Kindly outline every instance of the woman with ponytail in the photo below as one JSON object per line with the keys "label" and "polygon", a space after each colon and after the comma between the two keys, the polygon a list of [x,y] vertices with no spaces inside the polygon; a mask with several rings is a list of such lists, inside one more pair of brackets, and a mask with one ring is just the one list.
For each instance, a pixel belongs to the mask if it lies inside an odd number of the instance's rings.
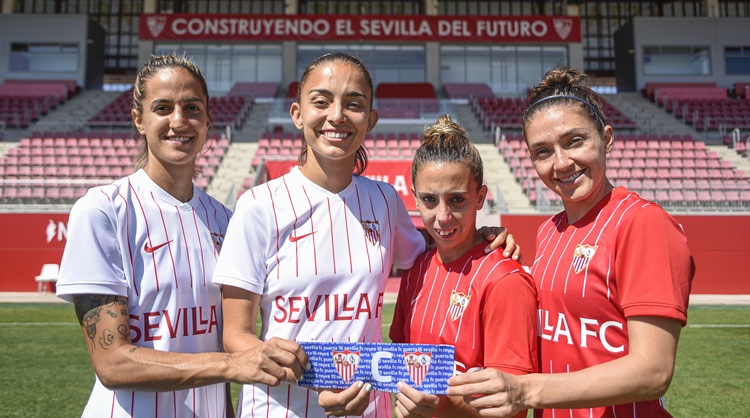
{"label": "woman with ponytail", "polygon": [[[297,101],[290,106],[290,115],[306,144],[298,160],[300,164],[283,176],[253,188],[241,196],[229,227],[213,281],[223,286],[224,346],[230,352],[247,350],[269,339],[376,342],[382,342],[382,322],[380,307],[391,267],[408,268],[425,249],[425,240],[412,223],[402,199],[391,185],[361,176],[367,165],[367,153],[363,145],[365,137],[376,125],[379,113],[373,108],[373,83],[369,72],[358,58],[346,53],[330,53],[311,62],[301,76]],[[348,416],[389,417],[392,409],[390,394],[373,391],[371,385],[358,381],[345,390],[314,390],[297,385],[290,369],[283,382],[274,388],[264,384],[243,386],[237,416],[304,417]],[[497,248],[508,237],[507,251],[513,251],[511,238],[503,229],[488,229]],[[349,303],[367,307],[370,311],[351,316],[344,313]],[[256,334],[256,319],[260,312],[261,332]]]}
{"label": "woman with ponytail", "polygon": [[[416,152],[412,168],[413,193],[426,229],[436,244],[419,257],[412,268],[403,273],[390,336],[393,342],[413,343],[448,344],[455,346],[455,373],[469,373],[491,367],[514,375],[536,372],[536,293],[533,281],[518,262],[504,256],[499,249],[486,254],[484,240],[475,225],[477,212],[482,208],[488,190],[483,179],[483,165],[479,153],[467,137],[465,130],[446,115],[423,131],[423,143]],[[398,417],[427,416],[480,416],[460,398],[425,394],[401,381],[396,399],[395,411]],[[525,410],[518,415],[525,416]]]}
{"label": "woman with ponytail", "polygon": [[587,86],[588,77],[575,69],[562,67],[550,70],[530,93],[523,126],[528,153],[542,182],[562,199],[564,209],[539,227],[536,243],[536,256],[531,272],[535,280],[539,297],[540,374],[516,376],[490,371],[453,377],[448,392],[454,395],[474,395],[469,402],[486,416],[509,417],[522,409],[535,408],[537,417],[670,417],[662,398],[671,381],[680,331],[687,321],[688,300],[694,267],[685,235],[680,225],[658,205],[621,186],[615,187],[606,174],[607,155],[615,145],[613,129],[607,124],[598,95]]}

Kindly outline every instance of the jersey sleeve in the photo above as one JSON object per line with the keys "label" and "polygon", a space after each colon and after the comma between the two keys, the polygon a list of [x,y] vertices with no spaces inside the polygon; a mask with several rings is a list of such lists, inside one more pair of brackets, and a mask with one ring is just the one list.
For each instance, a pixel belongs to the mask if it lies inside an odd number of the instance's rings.
{"label": "jersey sleeve", "polygon": [[124,274],[122,252],[118,243],[114,213],[108,197],[100,187],[91,190],[74,204],[69,217],[67,242],[63,253],[57,285],[57,295],[63,299],[72,302],[73,295],[86,294],[95,294],[128,296],[127,280]]}
{"label": "jersey sleeve", "polygon": [[688,301],[694,270],[693,260],[687,242],[687,238],[679,224],[659,206],[651,205],[640,210],[629,218],[618,241],[616,269],[621,306],[626,317],[639,316],[656,316],[676,319],[686,325]]}
{"label": "jersey sleeve", "polygon": [[397,343],[410,343],[410,337],[407,326],[412,317],[411,312],[411,302],[415,294],[416,286],[416,282],[419,274],[417,268],[412,268],[402,272],[397,299],[394,310],[394,314],[391,326],[389,332],[389,336],[392,342]]}
{"label": "jersey sleeve", "polygon": [[537,303],[536,288],[531,277],[524,273],[511,273],[498,280],[487,292],[483,307],[482,315],[484,362],[484,368],[494,368],[510,374],[523,374],[536,372],[538,368],[537,345]]}
{"label": "jersey sleeve", "polygon": [[213,276],[213,282],[220,285],[231,285],[258,294],[262,294],[267,274],[266,257],[269,242],[272,237],[272,232],[269,228],[263,203],[260,199],[255,198],[250,192],[246,192],[238,200],[235,210],[229,222],[222,247]]}
{"label": "jersey sleeve", "polygon": [[394,255],[393,264],[396,268],[403,269],[411,268],[417,258],[425,251],[426,247],[425,239],[414,225],[402,199],[397,194],[393,188],[391,189],[395,198],[391,200],[395,203],[396,221],[394,247],[392,250]]}

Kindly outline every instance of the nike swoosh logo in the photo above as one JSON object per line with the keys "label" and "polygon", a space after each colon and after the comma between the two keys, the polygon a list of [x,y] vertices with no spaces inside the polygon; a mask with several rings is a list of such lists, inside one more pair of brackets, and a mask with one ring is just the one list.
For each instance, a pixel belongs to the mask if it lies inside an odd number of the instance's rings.
{"label": "nike swoosh logo", "polygon": [[159,249],[169,244],[172,240],[160,244],[152,247],[147,243],[146,243],[144,248],[145,252],[150,254]]}
{"label": "nike swoosh logo", "polygon": [[314,231],[306,234],[294,236],[295,235],[290,235],[289,237],[289,241],[291,242],[295,242],[301,239],[311,235],[315,233],[317,231]]}

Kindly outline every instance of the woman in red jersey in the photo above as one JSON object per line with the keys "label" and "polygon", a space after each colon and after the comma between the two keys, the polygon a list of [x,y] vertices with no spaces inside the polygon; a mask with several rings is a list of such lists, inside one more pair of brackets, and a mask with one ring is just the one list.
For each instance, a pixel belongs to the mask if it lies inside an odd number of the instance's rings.
{"label": "woman in red jersey", "polygon": [[[412,168],[413,193],[426,229],[435,242],[435,246],[420,256],[411,268],[403,273],[390,336],[393,342],[455,345],[455,373],[464,373],[491,368],[514,374],[532,373],[537,370],[536,312],[537,304],[534,282],[518,262],[506,257],[498,250],[486,254],[484,240],[476,228],[476,217],[485,200],[487,188],[483,183],[483,165],[479,153],[469,140],[465,130],[445,115],[423,132],[423,143],[416,152]],[[399,417],[426,416],[479,416],[462,398],[427,394],[401,381],[394,411]],[[526,417],[525,409],[517,415]]]}
{"label": "woman in red jersey", "polygon": [[536,245],[536,257],[532,270],[539,297],[540,374],[513,376],[492,370],[452,377],[448,393],[454,395],[485,394],[468,402],[487,416],[509,416],[522,409],[535,408],[537,417],[670,417],[662,398],[668,388],[673,374],[680,330],[686,324],[688,301],[694,266],[685,235],[678,223],[657,204],[645,200],[624,187],[615,187],[606,175],[606,157],[615,144],[613,130],[602,113],[600,97],[587,86],[588,77],[575,69],[561,67],[549,71],[530,93],[523,127],[529,155],[541,180],[562,199],[564,210],[539,227]]}

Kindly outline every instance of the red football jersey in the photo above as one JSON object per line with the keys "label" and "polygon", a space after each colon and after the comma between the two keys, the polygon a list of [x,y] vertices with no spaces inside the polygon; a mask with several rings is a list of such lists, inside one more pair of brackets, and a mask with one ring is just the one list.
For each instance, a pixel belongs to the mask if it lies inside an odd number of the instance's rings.
{"label": "red football jersey", "polygon": [[403,273],[390,336],[393,342],[444,344],[455,345],[455,373],[464,373],[490,367],[514,374],[530,373],[537,370],[536,295],[533,279],[526,273],[518,262],[504,257],[500,249],[487,254],[483,251],[487,243],[483,242],[456,260],[447,264],[441,263],[435,249],[428,251],[417,260],[412,268]]}
{"label": "red football jersey", "polygon": [[[679,224],[659,206],[622,187],[618,187],[594,207],[583,219],[569,226],[564,212],[552,217],[538,229],[536,256],[531,272],[537,285],[539,301],[539,325],[542,373],[560,373],[576,371],[624,356],[629,352],[627,318],[633,316],[653,316],[673,318],[685,324],[693,269],[692,260],[686,237]],[[537,411],[537,416],[594,417],[669,417],[661,399],[596,408]]]}

